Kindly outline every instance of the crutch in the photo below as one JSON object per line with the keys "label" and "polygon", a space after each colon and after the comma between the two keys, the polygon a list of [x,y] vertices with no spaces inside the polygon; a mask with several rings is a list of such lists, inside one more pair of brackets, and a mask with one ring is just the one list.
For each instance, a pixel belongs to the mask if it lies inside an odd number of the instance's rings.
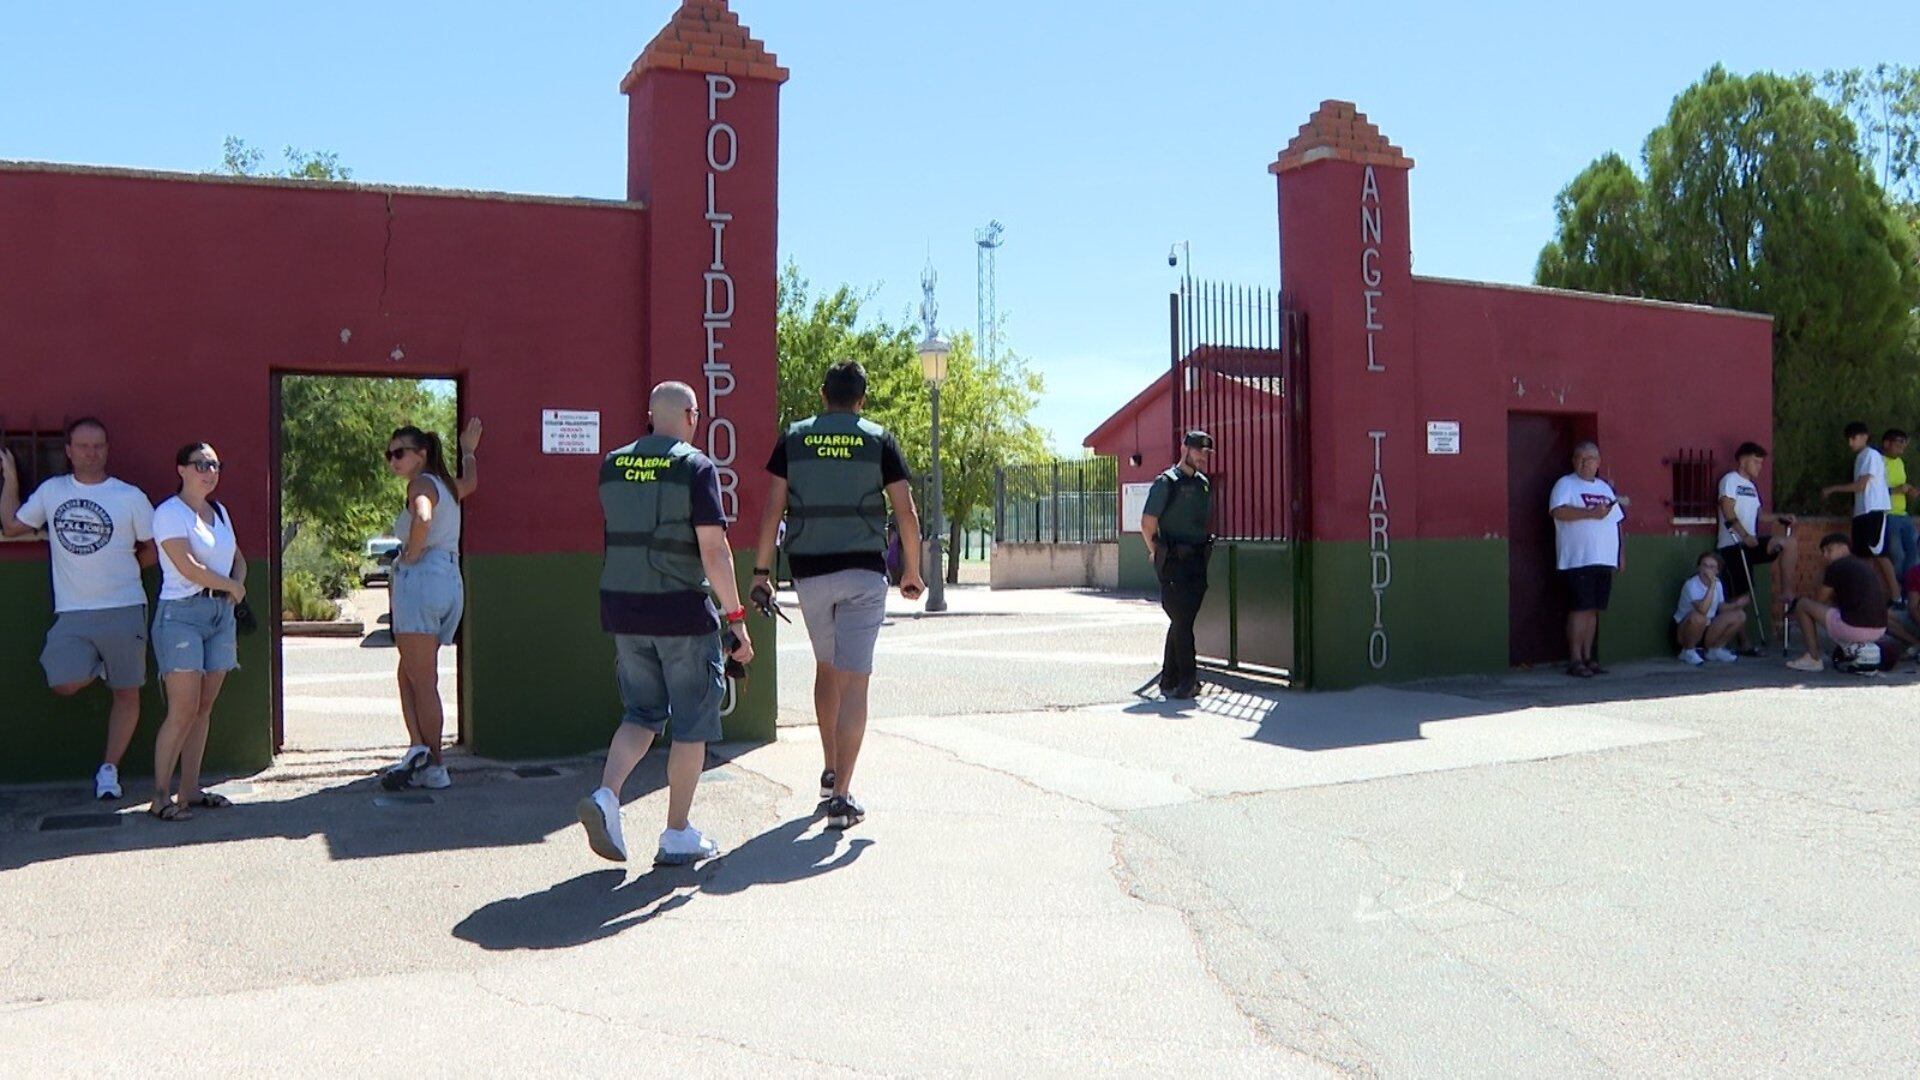
{"label": "crutch", "polygon": [[[1782,627],[1782,658],[1791,657],[1790,646],[1790,641],[1792,622],[1792,613],[1789,606],[1783,604]],[[1784,526],[1786,544],[1792,546],[1793,527],[1790,523]],[[1793,588],[1793,582],[1788,582],[1789,588]]]}
{"label": "crutch", "polygon": [[1748,598],[1758,616],[1755,620],[1757,631],[1759,648],[1764,649],[1769,645],[1768,634],[1768,619],[1759,610],[1757,590],[1747,553],[1747,545],[1738,543],[1739,555],[1742,562],[1748,591]]}

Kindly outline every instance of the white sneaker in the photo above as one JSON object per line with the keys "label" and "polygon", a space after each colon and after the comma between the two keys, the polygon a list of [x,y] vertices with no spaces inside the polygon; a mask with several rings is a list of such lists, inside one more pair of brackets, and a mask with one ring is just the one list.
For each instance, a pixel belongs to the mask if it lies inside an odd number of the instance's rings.
{"label": "white sneaker", "polygon": [[1738,655],[1723,647],[1718,647],[1707,651],[1706,659],[1720,663],[1735,663],[1738,659]]}
{"label": "white sneaker", "polygon": [[399,791],[409,786],[414,786],[418,773],[431,763],[430,752],[424,745],[415,745],[408,749],[399,762],[380,773],[380,783],[386,791]]}
{"label": "white sneaker", "polygon": [[103,763],[97,770],[95,778],[95,796],[97,800],[117,800],[123,796],[116,765]]}
{"label": "white sneaker", "polygon": [[430,764],[422,767],[416,772],[410,782],[410,786],[437,790],[449,788],[451,784],[450,774],[443,764],[437,765]]}
{"label": "white sneaker", "polygon": [[385,771],[389,773],[405,772],[418,767],[421,763],[415,761],[416,757],[430,757],[430,750],[425,745],[415,745],[410,747],[394,765],[388,767]]}
{"label": "white sneaker", "polygon": [[717,856],[718,850],[717,845],[694,828],[690,826],[682,830],[668,829],[661,834],[660,845],[655,858],[655,865],[673,866],[686,865]]}
{"label": "white sneaker", "polygon": [[1683,649],[1678,654],[1678,660],[1690,666],[1701,666],[1705,661],[1699,649]]}
{"label": "white sneaker", "polygon": [[1818,672],[1824,670],[1824,665],[1821,660],[1807,653],[1789,662],[1785,665],[1794,670],[1809,672]]}
{"label": "white sneaker", "polygon": [[609,861],[626,862],[628,855],[622,832],[620,805],[616,795],[604,786],[579,801],[577,808],[579,819],[586,831],[591,851]]}

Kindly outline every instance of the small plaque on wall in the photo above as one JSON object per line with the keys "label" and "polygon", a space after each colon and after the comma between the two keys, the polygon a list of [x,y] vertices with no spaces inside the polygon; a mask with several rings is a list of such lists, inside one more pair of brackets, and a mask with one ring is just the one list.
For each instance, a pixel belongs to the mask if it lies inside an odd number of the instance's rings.
{"label": "small plaque on wall", "polygon": [[1427,421],[1427,452],[1431,455],[1458,455],[1460,451],[1460,424],[1456,421]]}

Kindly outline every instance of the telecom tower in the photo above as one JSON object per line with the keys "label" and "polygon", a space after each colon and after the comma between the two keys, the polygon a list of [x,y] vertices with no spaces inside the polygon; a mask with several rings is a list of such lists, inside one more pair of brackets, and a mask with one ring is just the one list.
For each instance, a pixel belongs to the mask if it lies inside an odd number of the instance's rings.
{"label": "telecom tower", "polygon": [[976,231],[977,255],[977,346],[985,359],[991,361],[997,356],[999,326],[997,318],[996,251],[1003,243],[1004,226],[995,219],[986,227]]}

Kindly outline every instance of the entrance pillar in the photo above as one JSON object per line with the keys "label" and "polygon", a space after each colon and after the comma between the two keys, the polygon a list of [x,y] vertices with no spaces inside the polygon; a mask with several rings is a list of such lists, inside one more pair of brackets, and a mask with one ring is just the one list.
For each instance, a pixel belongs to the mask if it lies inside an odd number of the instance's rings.
{"label": "entrance pillar", "polygon": [[[755,540],[768,482],[763,468],[777,436],[777,273],[778,98],[788,73],[721,0],[686,0],[636,61],[620,87],[630,102],[628,197],[646,204],[644,313],[642,356],[648,386],[672,378],[694,387],[701,409],[699,445],[718,465],[743,598],[748,587]],[[751,679],[725,719],[728,739],[771,740],[775,734],[775,624],[754,615],[749,625],[757,648]]]}
{"label": "entrance pillar", "polygon": [[1315,686],[1338,687],[1396,677],[1396,632],[1439,613],[1420,613],[1409,587],[1409,566],[1395,560],[1394,539],[1412,539],[1418,511],[1417,471],[1426,436],[1418,411],[1407,177],[1414,163],[1349,102],[1324,101],[1270,168],[1278,183],[1282,291],[1288,304],[1307,315],[1311,372],[1307,399],[1313,468],[1311,562],[1312,669]]}

